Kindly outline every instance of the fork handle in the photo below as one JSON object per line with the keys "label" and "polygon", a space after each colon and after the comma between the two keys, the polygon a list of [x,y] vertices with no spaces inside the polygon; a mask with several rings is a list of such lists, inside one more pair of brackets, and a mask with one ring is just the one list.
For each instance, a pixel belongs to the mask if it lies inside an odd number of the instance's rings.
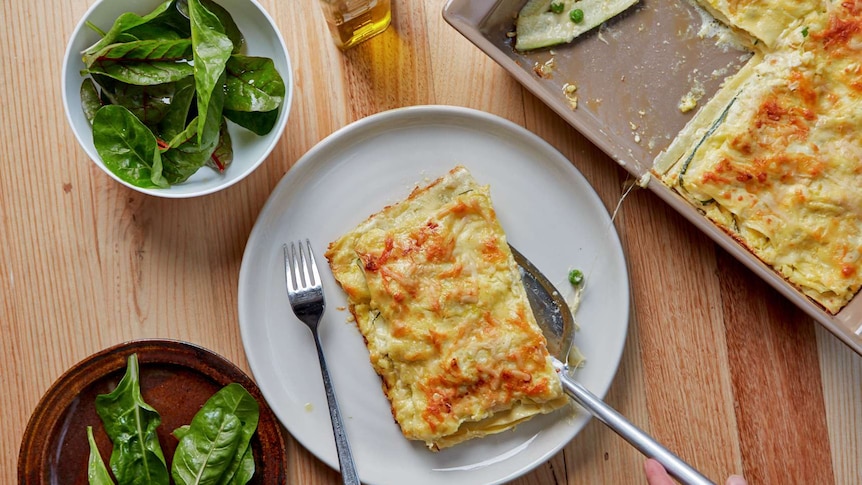
{"label": "fork handle", "polygon": [[313,334],[316,347],[328,405],[342,479],[344,485],[360,485],[360,481],[339,408],[335,393],[327,367],[320,340],[316,331]]}

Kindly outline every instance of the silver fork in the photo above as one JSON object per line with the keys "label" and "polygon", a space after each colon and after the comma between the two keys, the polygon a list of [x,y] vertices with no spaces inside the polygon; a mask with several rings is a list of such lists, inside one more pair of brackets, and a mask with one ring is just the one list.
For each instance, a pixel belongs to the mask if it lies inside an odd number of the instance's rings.
{"label": "silver fork", "polygon": [[304,251],[302,241],[283,245],[285,265],[285,276],[289,301],[296,316],[308,326],[313,336],[317,351],[335,440],[339,464],[344,485],[360,485],[360,482],[335,394],[325,360],[318,332],[319,323],[325,309],[324,295],[318,270],[311,247],[310,241],[306,238]]}

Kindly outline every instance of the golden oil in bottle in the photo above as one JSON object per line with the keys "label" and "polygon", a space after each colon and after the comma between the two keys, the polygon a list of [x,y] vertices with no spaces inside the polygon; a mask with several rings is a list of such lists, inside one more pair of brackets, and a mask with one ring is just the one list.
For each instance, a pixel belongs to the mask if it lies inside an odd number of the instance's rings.
{"label": "golden oil in bottle", "polygon": [[390,0],[321,0],[328,25],[336,44],[342,49],[348,49],[386,30],[390,24],[391,18]]}

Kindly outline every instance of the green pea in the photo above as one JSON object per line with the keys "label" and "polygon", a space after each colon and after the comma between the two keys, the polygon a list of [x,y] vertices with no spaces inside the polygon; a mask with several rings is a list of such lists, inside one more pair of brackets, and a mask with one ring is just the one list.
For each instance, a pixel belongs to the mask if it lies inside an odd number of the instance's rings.
{"label": "green pea", "polygon": [[579,23],[583,21],[584,19],[584,14],[583,10],[579,9],[573,9],[570,13],[570,19],[575,23]]}
{"label": "green pea", "polygon": [[552,2],[550,5],[550,11],[554,13],[558,14],[563,12],[565,6],[563,2]]}
{"label": "green pea", "polygon": [[579,286],[583,284],[584,280],[584,275],[582,271],[578,269],[572,269],[568,274],[568,279],[571,284],[575,286]]}

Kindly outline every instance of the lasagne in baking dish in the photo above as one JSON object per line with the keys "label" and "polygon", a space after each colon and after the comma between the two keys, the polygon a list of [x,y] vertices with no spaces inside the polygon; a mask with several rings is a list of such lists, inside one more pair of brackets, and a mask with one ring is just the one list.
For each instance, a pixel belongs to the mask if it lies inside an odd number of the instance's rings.
{"label": "lasagne in baking dish", "polygon": [[346,293],[351,311],[367,346],[373,367],[382,379],[383,389],[390,402],[392,413],[406,438],[423,441],[434,451],[472,438],[506,430],[535,415],[552,411],[567,403],[548,352],[545,339],[534,318],[505,235],[492,206],[488,187],[478,185],[464,167],[458,167],[426,187],[415,189],[407,199],[381,210],[330,245],[326,255],[335,277]]}
{"label": "lasagne in baking dish", "polygon": [[851,300],[862,285],[862,2],[793,2],[794,9],[758,11],[756,24],[797,11],[803,4],[816,6],[788,23],[778,36],[768,36],[771,47],[762,51],[712,99],[658,159],[653,169],[664,181],[796,287],[834,315]]}

